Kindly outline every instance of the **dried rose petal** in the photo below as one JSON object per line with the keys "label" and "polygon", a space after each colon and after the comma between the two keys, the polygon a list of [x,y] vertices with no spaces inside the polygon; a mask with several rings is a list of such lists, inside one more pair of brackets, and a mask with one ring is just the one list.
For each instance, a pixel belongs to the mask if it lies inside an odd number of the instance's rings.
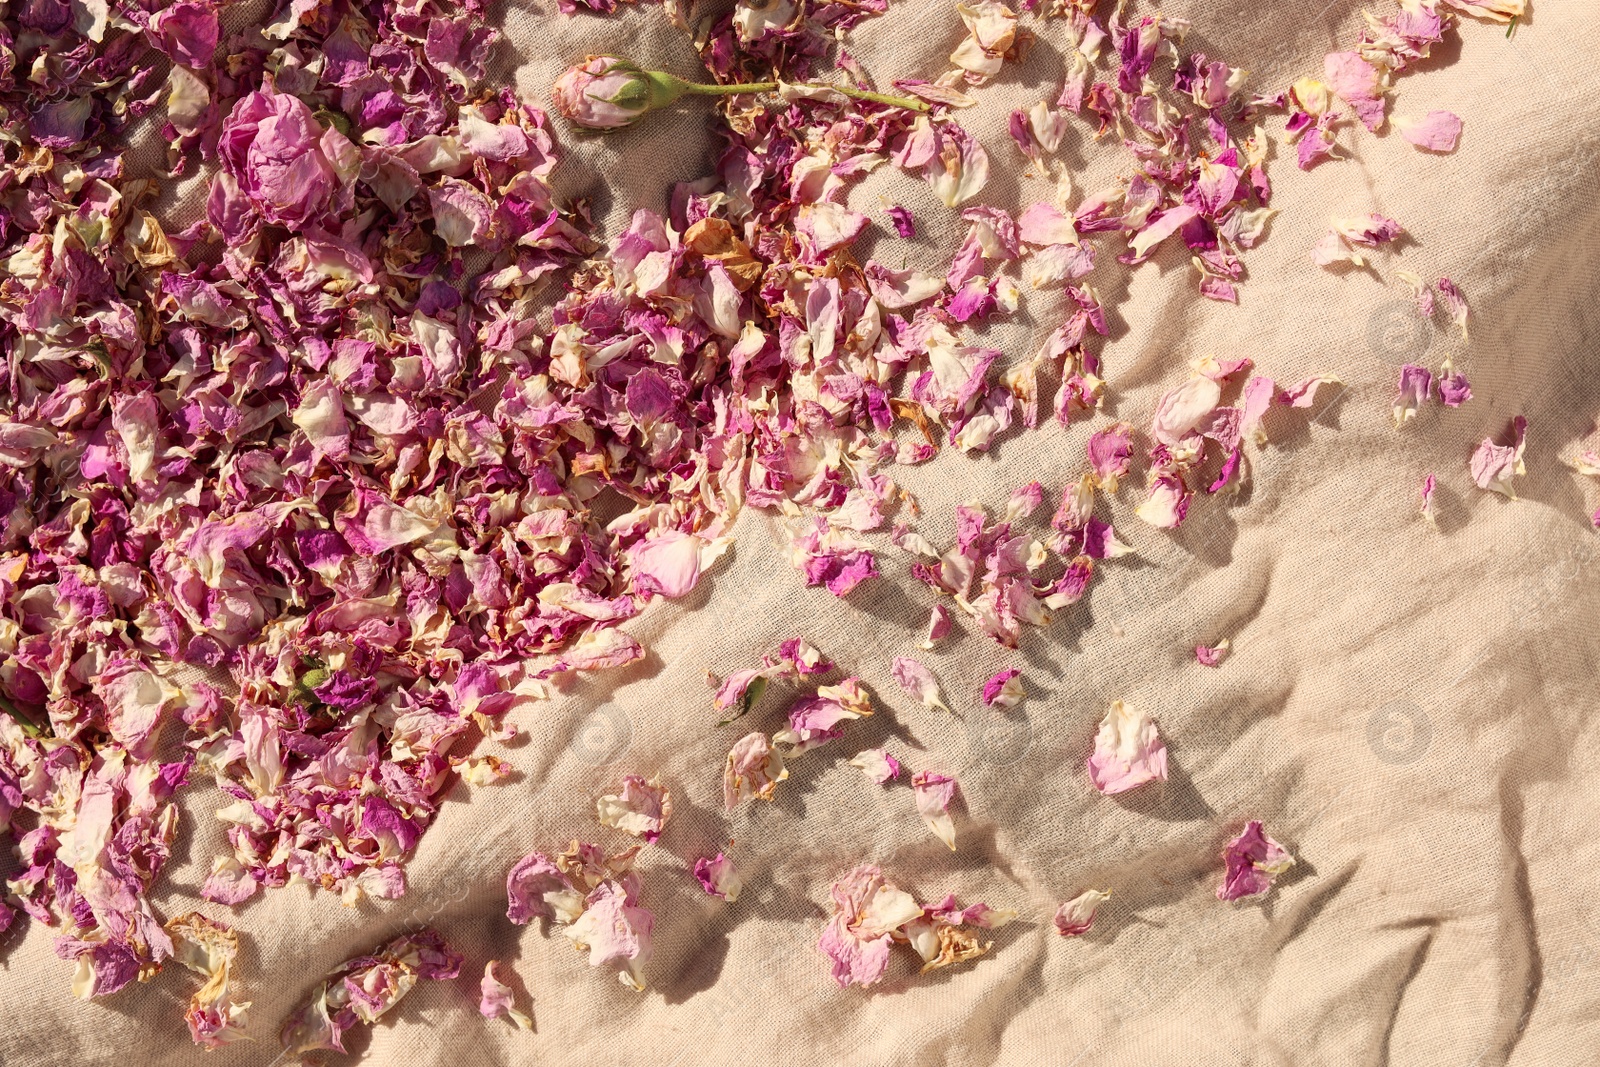
{"label": "dried rose petal", "polygon": [[533,1030],[533,1020],[529,1015],[517,1009],[513,990],[501,981],[495,970],[503,964],[497,960],[488,960],[480,982],[479,1012],[485,1019],[492,1019],[504,1015],[522,1030]]}
{"label": "dried rose petal", "polygon": [[1095,919],[1097,910],[1112,894],[1108,891],[1100,891],[1091,889],[1062,904],[1054,916],[1054,925],[1061,936],[1080,936],[1090,929]]}
{"label": "dried rose petal", "polygon": [[1013,707],[1020,703],[1027,695],[1020,681],[1021,671],[1012,667],[996,673],[985,682],[982,692],[983,703],[987,706]]}
{"label": "dried rose petal", "polygon": [[735,902],[743,886],[743,882],[730,859],[720,852],[713,858],[698,857],[693,866],[693,873],[707,894],[718,897],[730,903]]}
{"label": "dried rose petal", "polygon": [[1238,837],[1229,842],[1223,853],[1226,870],[1224,882],[1217,889],[1218,899],[1230,901],[1265,893],[1271,888],[1274,877],[1286,871],[1295,861],[1292,855],[1264,832],[1261,821],[1252,819]]}
{"label": "dried rose petal", "polygon": [[642,970],[652,954],[652,941],[655,919],[650,911],[638,905],[630,884],[607,881],[598,886],[586,899],[584,912],[562,931],[576,947],[588,949],[590,966],[599,966],[616,960],[624,963],[617,977],[625,985],[637,991],[646,989]]}
{"label": "dried rose petal", "polygon": [[1478,488],[1498,492],[1512,499],[1517,499],[1511,479],[1526,473],[1523,456],[1526,440],[1527,419],[1519,414],[1512,421],[1510,432],[1511,444],[1499,444],[1490,438],[1484,438],[1470,459],[1470,472]]}
{"label": "dried rose petal", "polygon": [[659,777],[653,777],[647,781],[638,775],[625,775],[620,794],[602,796],[597,802],[597,815],[601,825],[618,828],[651,844],[657,840],[672,814],[670,791],[661,785]]}
{"label": "dried rose petal", "polygon": [[1230,649],[1230,640],[1225,638],[1213,646],[1198,645],[1194,648],[1196,660],[1200,665],[1210,667],[1218,667]]}
{"label": "dried rose petal", "polygon": [[955,778],[933,772],[924,771],[913,774],[912,781],[917,810],[933,833],[953,851],[955,850],[955,833],[953,821],[948,810],[958,788]]}
{"label": "dried rose petal", "polygon": [[233,965],[238,953],[238,935],[229,927],[211,920],[196,911],[167,922],[165,930],[173,939],[175,960],[207,980],[192,996],[185,1017],[195,1044],[211,1050],[244,1037],[244,1015],[252,1004],[235,1000],[229,988]]}
{"label": "dried rose petal", "polygon": [[1420,514],[1431,525],[1437,525],[1433,508],[1433,500],[1436,483],[1434,474],[1430,473],[1425,476],[1421,489],[1421,501]]}
{"label": "dried rose petal", "polygon": [[790,710],[788,728],[773,735],[772,741],[792,745],[788,755],[794,756],[819,746],[842,735],[842,723],[871,716],[873,712],[867,695],[856,677],[843,679],[838,685],[819,687],[815,694],[797,700]]}
{"label": "dried rose petal", "polygon": [[372,954],[347,961],[326,977],[302,1007],[288,1017],[282,1027],[279,1038],[287,1055],[294,1056],[321,1049],[344,1052],[343,1033],[358,1024],[370,1025],[391,1010],[420,980],[451,980],[458,976],[463,957],[449,948],[435,930],[427,928],[396,938]]}
{"label": "dried rose petal", "polygon": [[916,698],[927,708],[937,708],[947,711],[952,711],[942,698],[937,681],[926,666],[914,658],[901,656],[893,659],[891,672],[896,681],[906,693]]}
{"label": "dried rose petal", "polygon": [[1112,703],[1097,732],[1094,751],[1087,762],[1090,779],[1099,793],[1111,795],[1127,791],[1151,781],[1165,780],[1167,776],[1167,754],[1154,720],[1147,714],[1118,700]]}
{"label": "dried rose petal", "polygon": [[1467,324],[1469,309],[1464,295],[1452,280],[1447,277],[1440,277],[1438,284],[1438,289],[1454,323],[1461,332],[1464,341],[1469,337]]}
{"label": "dried rose petal", "polygon": [[1435,152],[1448,153],[1455,149],[1462,127],[1461,119],[1453,113],[1445,110],[1428,111],[1420,120],[1396,115],[1390,120],[1396,130],[1404,139],[1420,148]]}
{"label": "dried rose petal", "polygon": [[881,785],[899,777],[902,768],[900,762],[884,748],[866,749],[859,753],[848,762],[861,770],[870,780]]}
{"label": "dried rose petal", "polygon": [[767,736],[759,732],[754,732],[737,741],[728,755],[724,775],[724,793],[725,807],[731,811],[745,800],[754,797],[770,801],[777,784],[789,776],[780,754],[773,748]]}
{"label": "dried rose petal", "polygon": [[1407,363],[1402,367],[1393,408],[1394,424],[1399,427],[1411,419],[1430,396],[1433,384],[1433,376],[1427,369],[1419,365]]}
{"label": "dried rose petal", "polygon": [[918,647],[925,649],[931,649],[934,644],[949,634],[952,625],[949,609],[943,604],[935,604],[931,610],[927,633],[923,640],[918,642]]}

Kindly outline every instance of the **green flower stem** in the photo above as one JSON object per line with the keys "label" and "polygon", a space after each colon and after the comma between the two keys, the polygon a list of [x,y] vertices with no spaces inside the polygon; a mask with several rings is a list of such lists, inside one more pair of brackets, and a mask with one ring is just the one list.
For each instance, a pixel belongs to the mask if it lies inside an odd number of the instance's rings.
{"label": "green flower stem", "polygon": [[829,84],[825,87],[854,98],[919,112],[926,112],[931,109],[926,102],[847,87]]}
{"label": "green flower stem", "polygon": [[[823,89],[837,92],[848,97],[919,112],[927,112],[930,106],[924,102],[828,83],[795,83],[797,87]],[[690,94],[712,96],[727,96],[749,93],[774,92],[780,88],[780,83],[774,82],[711,84],[686,82],[682,91]]]}
{"label": "green flower stem", "polygon": [[0,710],[15,720],[25,733],[34,738],[41,738],[52,735],[39,725],[33,722],[18,709],[7,699],[0,697]]}
{"label": "green flower stem", "polygon": [[685,91],[691,94],[713,96],[726,96],[748,93],[773,92],[779,88],[778,82],[757,82],[751,83],[707,84],[703,83],[684,83],[687,87]]}

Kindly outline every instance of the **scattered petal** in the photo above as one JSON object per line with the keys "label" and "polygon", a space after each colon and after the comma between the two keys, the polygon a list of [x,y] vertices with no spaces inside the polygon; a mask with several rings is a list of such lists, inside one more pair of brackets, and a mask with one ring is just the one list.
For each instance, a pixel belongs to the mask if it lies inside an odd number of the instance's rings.
{"label": "scattered petal", "polygon": [[912,778],[917,810],[933,833],[953,851],[955,850],[955,833],[953,821],[948,811],[958,785],[954,778],[933,772],[916,772]]}
{"label": "scattered petal", "polygon": [[1094,751],[1087,761],[1090,778],[1096,789],[1104,795],[1119,794],[1149,782],[1167,779],[1167,754],[1153,717],[1120,701],[1114,701],[1100,725],[1096,738]]}
{"label": "scattered petal", "polygon": [[1054,925],[1061,936],[1080,936],[1088,932],[1094,922],[1098,907],[1112,896],[1110,891],[1101,891],[1090,889],[1073,899],[1062,904],[1054,916]]}
{"label": "scattered petal", "polygon": [[1240,835],[1228,843],[1223,853],[1226,869],[1224,882],[1217,889],[1218,899],[1228,901],[1263,894],[1271,888],[1274,878],[1288,869],[1295,861],[1291,854],[1264,832],[1261,821],[1252,819]]}
{"label": "scattered petal", "polygon": [[875,748],[862,751],[850,760],[850,764],[861,770],[870,780],[881,785],[898,778],[902,769],[901,763],[884,748]]}

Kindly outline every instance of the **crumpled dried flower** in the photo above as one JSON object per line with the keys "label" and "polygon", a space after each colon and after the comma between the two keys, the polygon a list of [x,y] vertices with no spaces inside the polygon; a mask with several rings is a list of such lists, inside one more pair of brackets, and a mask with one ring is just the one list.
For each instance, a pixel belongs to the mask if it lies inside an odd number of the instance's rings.
{"label": "crumpled dried flower", "polygon": [[637,991],[645,990],[643,970],[652,952],[654,914],[639,904],[640,877],[631,868],[641,845],[609,857],[599,846],[573,841],[567,850],[553,859],[538,851],[520,859],[507,874],[508,919],[519,926],[540,917],[562,928],[562,933],[580,949],[588,949],[591,967],[620,962],[619,981]]}
{"label": "crumpled dried flower", "polygon": [[713,858],[698,857],[693,866],[693,873],[707,894],[717,897],[731,903],[735,902],[743,886],[743,882],[730,859],[720,852]]}
{"label": "crumpled dried flower", "polygon": [[620,794],[602,796],[597,802],[597,816],[602,825],[616,828],[652,843],[658,839],[672,813],[671,792],[661,785],[659,776],[647,780],[637,775],[625,775]]}
{"label": "crumpled dried flower", "polygon": [[788,772],[778,751],[773,749],[767,736],[759,732],[753,732],[736,742],[728,755],[724,775],[724,793],[725,807],[731,811],[743,801],[752,797],[770,801],[777,784],[787,778]]}
{"label": "crumpled dried flower", "polygon": [[192,996],[185,1017],[195,1044],[211,1050],[244,1037],[245,1015],[251,1002],[235,1000],[229,986],[238,949],[238,935],[229,927],[211,920],[198,912],[192,912],[167,922],[165,930],[173,939],[175,961],[207,979]]}
{"label": "crumpled dried flower", "polygon": [[1218,667],[1230,650],[1230,640],[1225,638],[1213,646],[1198,645],[1194,648],[1196,660],[1200,665],[1210,667]]}
{"label": "crumpled dried flower", "polygon": [[323,1048],[344,1053],[343,1034],[358,1023],[370,1025],[389,1011],[421,980],[451,980],[458,976],[462,960],[433,929],[427,928],[393,939],[374,954],[353,958],[331,972],[319,985],[306,1004],[287,1018],[279,1035],[286,1055],[296,1056]]}
{"label": "crumpled dried flower", "polygon": [[1523,458],[1526,441],[1527,419],[1519,414],[1512,421],[1509,434],[1510,444],[1501,444],[1488,437],[1481,442],[1471,458],[1469,466],[1474,482],[1479,488],[1500,493],[1514,500],[1517,496],[1511,479],[1527,473]]}
{"label": "crumpled dried flower", "polygon": [[1407,363],[1402,367],[1393,406],[1393,414],[1396,427],[1412,419],[1431,394],[1433,383],[1433,376],[1427,369],[1419,365]]}
{"label": "crumpled dried flower", "polygon": [[637,903],[637,879],[626,877],[618,881],[604,881],[586,896],[584,912],[563,929],[564,934],[578,949],[588,949],[590,966],[598,966],[615,961],[622,961],[618,977],[623,984],[637,991],[646,989],[643,970],[651,955],[654,914]]}
{"label": "crumpled dried flower", "polygon": [[865,863],[834,882],[829,891],[834,911],[818,942],[818,948],[829,961],[832,976],[842,989],[854,984],[868,986],[881,979],[888,967],[891,947],[894,943],[911,944],[923,961],[923,972],[979,957],[993,947],[991,942],[981,942],[962,927],[996,928],[1014,919],[1017,912],[992,908],[982,902],[962,910],[951,895],[935,907],[924,907],[907,893],[887,881],[879,867]]}
{"label": "crumpled dried flower", "polygon": [[1271,888],[1274,878],[1288,869],[1296,861],[1290,853],[1264,832],[1262,821],[1251,819],[1239,836],[1229,842],[1223,853],[1226,870],[1224,881],[1217,889],[1218,899],[1230,901],[1265,893]]}
{"label": "crumpled dried flower", "polygon": [[1031,33],[1016,29],[1017,14],[1008,7],[993,0],[978,0],[973,4],[957,3],[957,9],[968,30],[968,35],[950,57],[950,61],[963,71],[968,84],[982,84],[998,72],[1006,58],[1017,58],[1031,39]]}

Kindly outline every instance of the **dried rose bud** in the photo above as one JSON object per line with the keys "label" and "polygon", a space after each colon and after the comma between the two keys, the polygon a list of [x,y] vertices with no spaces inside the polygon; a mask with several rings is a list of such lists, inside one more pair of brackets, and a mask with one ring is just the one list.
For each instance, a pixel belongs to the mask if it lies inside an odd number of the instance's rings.
{"label": "dried rose bud", "polygon": [[630,61],[615,56],[590,56],[563,73],[553,86],[552,99],[561,114],[579,126],[599,130],[613,130],[629,125],[653,108],[673,102],[687,90],[687,83],[660,72],[646,71]]}

